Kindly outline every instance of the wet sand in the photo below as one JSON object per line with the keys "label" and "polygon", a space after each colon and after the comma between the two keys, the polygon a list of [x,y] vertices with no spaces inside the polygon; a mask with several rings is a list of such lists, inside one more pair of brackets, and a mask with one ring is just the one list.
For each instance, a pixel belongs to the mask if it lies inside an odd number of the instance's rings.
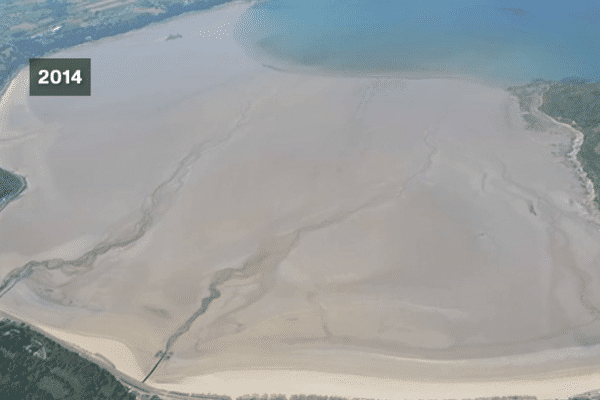
{"label": "wet sand", "polygon": [[[184,392],[213,392],[231,395],[253,392],[317,393],[386,398],[469,397],[527,394],[544,398],[563,397],[599,387],[590,369],[599,361],[599,224],[586,209],[586,189],[556,149],[570,145],[571,135],[560,125],[544,120],[539,131],[527,130],[517,100],[503,89],[454,80],[407,80],[400,77],[347,78],[289,74],[262,67],[247,57],[228,34],[247,4],[201,13],[54,55],[61,57],[90,57],[96,78],[89,99],[24,97],[28,70],[18,75],[3,101],[22,116],[0,131],[7,140],[0,149],[0,165],[25,171],[31,188],[22,199],[0,215],[0,274],[20,271],[0,300],[0,308],[108,360],[127,375],[142,381],[156,365],[158,350],[173,354],[161,363],[145,383]],[[255,370],[278,370],[270,379]],[[409,392],[398,396],[402,384]],[[177,33],[183,38],[165,41]]]}

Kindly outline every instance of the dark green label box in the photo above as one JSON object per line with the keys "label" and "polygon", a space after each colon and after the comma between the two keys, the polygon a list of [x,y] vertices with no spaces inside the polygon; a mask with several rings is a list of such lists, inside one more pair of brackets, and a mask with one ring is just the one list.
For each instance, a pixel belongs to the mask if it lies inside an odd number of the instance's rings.
{"label": "dark green label box", "polygon": [[83,58],[29,58],[30,74],[30,96],[91,96],[91,59]]}

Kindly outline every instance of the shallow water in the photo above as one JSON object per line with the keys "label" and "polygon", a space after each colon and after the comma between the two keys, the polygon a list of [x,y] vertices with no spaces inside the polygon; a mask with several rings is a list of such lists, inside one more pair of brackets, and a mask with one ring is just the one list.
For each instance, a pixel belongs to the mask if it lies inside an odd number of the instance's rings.
{"label": "shallow water", "polygon": [[572,76],[594,79],[598,78],[600,55],[600,38],[596,28],[600,10],[590,2],[580,1],[548,4],[540,2],[510,1],[443,1],[435,0],[412,2],[317,0],[272,0],[257,3],[242,17],[236,28],[235,38],[253,58],[265,64],[287,70],[350,74],[400,74],[418,77],[461,77],[503,84],[525,83],[535,78],[556,79]]}

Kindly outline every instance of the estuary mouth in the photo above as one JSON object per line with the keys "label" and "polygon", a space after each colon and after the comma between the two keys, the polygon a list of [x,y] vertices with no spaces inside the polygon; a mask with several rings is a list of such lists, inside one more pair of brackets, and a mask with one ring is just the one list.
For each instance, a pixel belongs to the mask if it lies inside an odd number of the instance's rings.
{"label": "estuary mouth", "polygon": [[[34,61],[15,75],[1,102],[0,149],[0,311],[28,323],[117,376],[121,383],[142,393],[176,397],[211,392],[233,397],[255,392],[377,398],[467,398],[522,395],[562,399],[597,387],[600,349],[599,301],[600,225],[598,202],[598,87],[589,64],[595,55],[582,56],[574,36],[541,36],[551,16],[533,9],[431,2],[431,7],[355,1],[335,16],[339,1],[237,2],[170,19],[111,38],[67,48],[44,57],[45,71]],[[40,378],[40,387],[64,393],[81,390],[65,369]],[[45,81],[50,89],[90,78],[91,94],[78,96],[26,90]],[[24,351],[35,362],[55,354],[32,341]],[[63,59],[91,66],[91,70],[60,72]],[[553,58],[567,42],[574,46],[559,62]],[[22,349],[3,348],[8,359]],[[4,326],[11,341],[17,334]],[[474,9],[479,18],[467,18]]]}

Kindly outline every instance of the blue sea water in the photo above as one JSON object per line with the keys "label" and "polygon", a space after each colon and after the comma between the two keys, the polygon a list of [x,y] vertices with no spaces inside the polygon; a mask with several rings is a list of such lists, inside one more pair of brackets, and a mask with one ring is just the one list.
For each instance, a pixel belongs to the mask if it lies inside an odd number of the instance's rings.
{"label": "blue sea water", "polygon": [[310,71],[347,74],[401,74],[419,76],[443,76],[466,77],[506,83],[528,82],[535,78],[558,80],[569,76],[597,80],[600,74],[600,2],[576,0],[571,1],[477,0],[426,0],[400,1],[372,0],[269,0],[258,2],[247,11],[236,26],[235,37],[251,56],[264,64],[285,70]]}

